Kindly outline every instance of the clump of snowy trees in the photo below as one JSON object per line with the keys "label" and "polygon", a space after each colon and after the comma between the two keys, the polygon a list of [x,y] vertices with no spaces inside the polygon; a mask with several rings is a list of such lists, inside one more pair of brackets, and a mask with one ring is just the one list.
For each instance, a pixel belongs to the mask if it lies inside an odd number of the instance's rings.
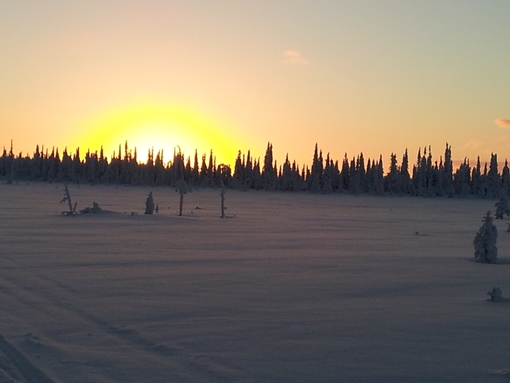
{"label": "clump of snowy trees", "polygon": [[506,160],[500,173],[496,154],[491,155],[490,163],[481,164],[479,157],[473,167],[466,158],[455,170],[453,166],[451,147],[447,144],[443,155],[437,160],[433,159],[431,147],[420,149],[414,164],[410,161],[407,149],[399,161],[396,154],[391,154],[388,168],[383,163],[382,155],[375,159],[366,159],[362,153],[351,158],[346,155],[340,160],[332,159],[329,153],[324,156],[316,143],[310,166],[301,166],[287,157],[281,165],[274,159],[272,143],[268,143],[263,159],[252,157],[250,151],[245,154],[239,152],[232,168],[228,165],[218,164],[212,151],[200,159],[196,150],[193,159],[176,150],[171,160],[165,162],[163,151],[149,150],[146,163],[139,162],[136,147],[133,151],[126,142],[123,149],[120,145],[118,152],[107,158],[102,150],[98,152],[87,152],[83,157],[78,148],[74,154],[69,154],[66,148],[62,154],[56,149],[48,150],[37,146],[32,156],[14,155],[12,144],[9,152],[4,148],[0,161],[0,177],[7,182],[26,180],[52,182],[95,183],[155,186],[162,185],[176,186],[178,180],[183,180],[191,187],[221,187],[221,181],[225,187],[243,190],[252,189],[272,191],[309,191],[317,193],[358,193],[426,196],[474,196],[494,198],[500,195],[500,191],[510,192],[510,170]]}
{"label": "clump of snowy trees", "polygon": [[[67,185],[65,183],[64,185],[64,196],[60,203],[67,202],[68,204],[68,210],[63,212],[62,211],[62,215],[72,215],[77,214],[77,213],[76,209],[78,204],[76,201],[73,205],[70,193]],[[80,214],[94,213],[98,213],[102,211],[102,210],[98,203],[97,202],[93,202],[93,206],[91,207],[87,207],[79,211]]]}
{"label": "clump of snowy trees", "polygon": [[476,234],[473,243],[475,250],[474,254],[476,262],[485,263],[496,263],[498,250],[496,245],[497,239],[497,229],[493,222],[490,211],[488,211],[482,221],[482,225]]}

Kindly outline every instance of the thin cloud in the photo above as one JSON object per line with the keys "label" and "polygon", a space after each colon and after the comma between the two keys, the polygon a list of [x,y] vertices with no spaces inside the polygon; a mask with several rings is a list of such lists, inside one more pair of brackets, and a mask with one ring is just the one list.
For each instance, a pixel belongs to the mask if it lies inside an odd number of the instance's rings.
{"label": "thin cloud", "polygon": [[475,149],[480,148],[482,144],[481,141],[474,139],[470,139],[464,144],[464,148]]}
{"label": "thin cloud", "polygon": [[286,50],[286,51],[282,53],[283,59],[283,63],[293,65],[308,65],[309,63],[304,57],[301,53],[295,50]]}
{"label": "thin cloud", "polygon": [[508,119],[496,119],[494,122],[498,127],[506,129],[510,129],[510,120]]}

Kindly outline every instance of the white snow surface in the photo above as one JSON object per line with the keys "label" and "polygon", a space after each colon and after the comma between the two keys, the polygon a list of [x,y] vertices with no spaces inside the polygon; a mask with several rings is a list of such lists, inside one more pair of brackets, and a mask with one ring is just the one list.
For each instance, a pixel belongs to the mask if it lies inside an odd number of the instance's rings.
{"label": "white snow surface", "polygon": [[[202,189],[185,196],[183,216],[178,218],[179,196],[173,188],[67,185],[78,210],[97,202],[105,212],[62,217],[62,184],[0,184],[0,382],[147,382],[508,382],[510,378],[510,302],[488,302],[487,291],[496,286],[510,297],[510,234],[506,230],[508,220],[493,220],[498,227],[499,265],[475,264],[473,238],[486,211],[493,209],[494,200],[335,195],[226,191],[227,219],[220,219],[220,190]],[[145,198],[151,189],[160,214],[144,215]]]}

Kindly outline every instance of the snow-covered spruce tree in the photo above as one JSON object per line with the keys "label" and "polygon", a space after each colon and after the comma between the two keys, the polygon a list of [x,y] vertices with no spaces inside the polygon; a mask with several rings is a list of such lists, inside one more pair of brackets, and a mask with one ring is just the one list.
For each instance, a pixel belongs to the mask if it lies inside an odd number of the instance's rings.
{"label": "snow-covered spruce tree", "polygon": [[482,221],[483,223],[479,230],[475,236],[473,243],[475,250],[474,254],[476,262],[483,263],[497,263],[497,249],[496,245],[497,239],[497,229],[493,222],[490,211],[488,211]]}
{"label": "snow-covered spruce tree", "polygon": [[154,201],[153,200],[152,191],[151,191],[148,196],[146,200],[145,205],[146,205],[145,214],[153,214],[155,207]]}
{"label": "snow-covered spruce tree", "polygon": [[495,214],[495,218],[498,219],[503,219],[503,215],[510,215],[510,207],[509,203],[508,196],[505,189],[501,189],[499,195],[499,201],[495,203],[496,210]]}

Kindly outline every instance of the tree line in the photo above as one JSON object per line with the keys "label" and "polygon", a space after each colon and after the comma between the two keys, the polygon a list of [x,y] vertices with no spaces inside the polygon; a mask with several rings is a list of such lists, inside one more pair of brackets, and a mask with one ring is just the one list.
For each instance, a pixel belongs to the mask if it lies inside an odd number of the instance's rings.
{"label": "tree line", "polygon": [[71,155],[66,149],[60,154],[58,149],[44,150],[37,146],[32,156],[14,155],[12,144],[9,152],[4,148],[0,161],[0,177],[8,182],[29,181],[162,186],[167,185],[175,186],[180,179],[193,187],[225,187],[243,190],[252,189],[274,191],[308,191],[318,193],[350,193],[355,194],[431,196],[474,196],[492,198],[497,197],[502,190],[510,193],[510,171],[506,160],[500,173],[496,154],[491,154],[490,163],[482,165],[479,157],[473,167],[467,158],[454,170],[450,145],[446,144],[444,154],[437,160],[433,160],[431,147],[420,148],[413,164],[409,161],[407,149],[399,162],[396,154],[390,154],[388,170],[384,171],[383,159],[365,159],[362,153],[349,159],[346,153],[341,161],[332,159],[328,153],[325,158],[316,143],[311,165],[299,167],[294,160],[291,164],[287,155],[284,162],[280,165],[274,160],[272,143],[268,143],[263,160],[252,157],[249,150],[246,154],[239,152],[233,166],[217,164],[213,151],[199,158],[196,150],[193,159],[179,151],[174,151],[172,159],[165,163],[162,150],[155,154],[153,149],[148,152],[147,162],[138,161],[136,148],[131,150],[127,142],[109,159],[105,156],[102,149],[98,152],[87,151],[83,157],[79,148]]}

